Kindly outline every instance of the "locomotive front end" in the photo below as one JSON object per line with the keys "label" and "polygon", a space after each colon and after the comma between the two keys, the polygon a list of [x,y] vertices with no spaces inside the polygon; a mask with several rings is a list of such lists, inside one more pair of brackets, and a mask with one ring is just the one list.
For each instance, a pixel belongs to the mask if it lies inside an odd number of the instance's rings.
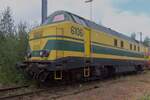
{"label": "locomotive front end", "polygon": [[63,13],[57,12],[53,14],[46,20],[46,22],[38,28],[33,29],[29,34],[29,46],[30,50],[28,52],[27,56],[27,60],[20,64],[19,63],[19,67],[20,67],[33,78],[36,80],[41,80],[39,81],[44,82],[49,78],[49,80],[53,79],[54,80],[61,80],[62,78],[62,74],[61,70],[63,70],[62,64],[63,60],[63,49],[64,45],[65,45],[63,40],[64,36],[64,33],[69,33],[67,29],[68,29],[68,22],[69,18]]}
{"label": "locomotive front end", "polygon": [[[22,68],[33,78],[37,80],[44,81],[45,81],[49,74],[50,74],[50,71],[53,71],[56,61],[55,61],[59,56],[57,52],[57,47],[58,49],[59,45],[57,37],[58,36],[61,34],[61,29],[57,29],[57,27],[53,26],[45,26],[38,29],[36,29],[29,33],[29,41],[30,51],[29,49],[27,56],[27,60],[21,65],[23,65]],[[59,30],[59,34],[58,32]],[[48,70],[49,72],[47,72]]]}

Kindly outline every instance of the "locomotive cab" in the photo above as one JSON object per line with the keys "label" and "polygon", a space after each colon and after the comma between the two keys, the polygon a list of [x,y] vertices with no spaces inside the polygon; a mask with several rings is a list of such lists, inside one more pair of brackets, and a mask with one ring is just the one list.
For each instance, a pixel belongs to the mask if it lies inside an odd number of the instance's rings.
{"label": "locomotive cab", "polygon": [[67,22],[70,21],[71,21],[69,16],[65,13],[59,12],[55,12],[55,13],[48,17],[46,21],[45,21],[43,25],[42,25],[38,28],[33,30],[33,31],[29,33],[29,41],[30,47],[31,49],[29,53],[32,53],[30,54],[29,55],[29,60],[55,60],[58,56],[58,55],[55,50],[60,47],[60,43],[59,42],[60,38],[63,38],[64,32],[64,31],[68,31],[64,29],[66,28],[64,27],[67,27]]}

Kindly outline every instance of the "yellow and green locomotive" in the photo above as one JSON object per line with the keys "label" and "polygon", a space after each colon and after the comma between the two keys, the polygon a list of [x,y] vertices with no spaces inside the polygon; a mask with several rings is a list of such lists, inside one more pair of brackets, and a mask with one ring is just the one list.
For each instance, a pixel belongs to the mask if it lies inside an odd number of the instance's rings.
{"label": "yellow and green locomotive", "polygon": [[35,79],[45,82],[47,80],[76,80],[85,79],[100,78],[108,76],[116,73],[120,73],[136,71],[142,71],[144,66],[146,66],[148,59],[146,55],[148,48],[141,43],[128,37],[113,30],[97,24],[93,22],[71,13],[66,11],[57,11],[50,15],[47,19],[41,26],[32,30],[29,34],[29,39],[30,51],[28,54],[28,59],[19,66],[24,69],[28,73]]}

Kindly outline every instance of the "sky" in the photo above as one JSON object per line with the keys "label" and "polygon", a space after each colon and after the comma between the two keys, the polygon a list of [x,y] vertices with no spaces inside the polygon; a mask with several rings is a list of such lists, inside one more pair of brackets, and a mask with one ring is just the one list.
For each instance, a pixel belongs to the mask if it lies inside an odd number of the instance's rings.
{"label": "sky", "polygon": [[[124,34],[129,35],[134,32],[137,33],[137,39],[139,39],[139,32],[143,32],[144,36],[150,36],[150,9],[149,4],[150,6],[150,0],[93,0],[93,21],[99,24],[101,24],[107,27],[115,30],[119,32]],[[0,0],[0,12],[5,9],[8,5],[12,10],[13,12],[13,16],[17,24],[21,21],[25,21],[28,23],[32,24],[36,24],[41,22],[41,0]],[[84,0],[48,0],[48,15],[49,15],[55,11],[60,10],[64,10],[69,11],[86,18],[90,20],[90,5],[85,3]]]}

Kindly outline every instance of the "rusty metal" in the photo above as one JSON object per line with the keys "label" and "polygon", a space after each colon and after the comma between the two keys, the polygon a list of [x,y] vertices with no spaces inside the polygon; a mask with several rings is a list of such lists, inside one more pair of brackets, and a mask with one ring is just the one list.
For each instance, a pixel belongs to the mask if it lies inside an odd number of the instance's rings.
{"label": "rusty metal", "polygon": [[50,90],[48,89],[40,89],[38,90],[33,91],[29,92],[26,92],[18,94],[6,96],[0,97],[0,100],[6,100],[10,99],[10,100],[14,98],[20,98],[18,97],[28,96],[42,92]]}

